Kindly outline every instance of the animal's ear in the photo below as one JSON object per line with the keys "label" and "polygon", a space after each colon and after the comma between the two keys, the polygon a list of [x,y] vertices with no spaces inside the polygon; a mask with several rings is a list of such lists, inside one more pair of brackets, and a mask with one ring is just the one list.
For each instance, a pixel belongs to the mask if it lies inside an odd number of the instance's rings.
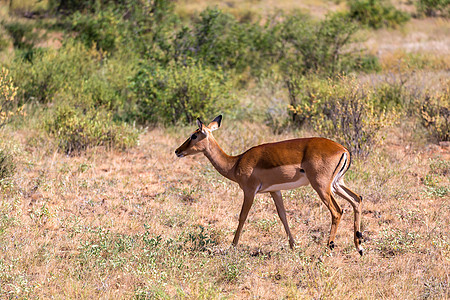
{"label": "animal's ear", "polygon": [[205,125],[203,123],[200,119],[201,118],[197,118],[197,123],[198,127],[200,130],[201,131],[204,133],[205,133],[204,130]]}
{"label": "animal's ear", "polygon": [[222,116],[223,115],[220,115],[216,117],[208,126],[208,128],[212,131],[213,131],[219,128],[221,124]]}

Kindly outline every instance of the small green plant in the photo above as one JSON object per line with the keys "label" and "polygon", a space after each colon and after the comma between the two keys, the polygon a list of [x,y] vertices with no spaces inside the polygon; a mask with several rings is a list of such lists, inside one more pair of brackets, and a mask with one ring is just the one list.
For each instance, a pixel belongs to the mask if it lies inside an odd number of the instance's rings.
{"label": "small green plant", "polygon": [[314,120],[321,117],[323,110],[323,104],[327,101],[330,94],[328,93],[329,87],[328,88],[329,83],[325,80],[320,79],[313,77],[305,77],[303,76],[299,77],[291,76],[286,82],[286,84],[290,101],[289,110],[294,125],[301,127],[305,124],[308,124],[314,128]]}
{"label": "small green plant", "polygon": [[246,268],[245,264],[245,260],[239,252],[235,251],[231,251],[224,256],[220,266],[220,271],[221,279],[226,282],[231,283],[236,283],[243,274]]}
{"label": "small green plant", "polygon": [[431,196],[436,196],[441,198],[444,197],[450,193],[449,183],[450,183],[448,178],[450,173],[450,164],[448,161],[437,158],[438,159],[431,159],[429,164],[430,170],[426,175],[423,182],[426,188],[426,193]]}
{"label": "small green plant", "polygon": [[277,219],[275,218],[271,219],[262,219],[257,221],[257,225],[260,230],[263,231],[269,232],[277,224]]}
{"label": "small green plant", "polygon": [[407,22],[410,18],[409,14],[396,9],[389,1],[385,0],[348,0],[349,10],[349,17],[359,22],[364,25],[377,29],[384,27],[395,27],[403,24]]}
{"label": "small green plant", "polygon": [[386,257],[390,257],[400,255],[413,251],[416,242],[420,236],[417,233],[409,231],[403,231],[396,229],[384,229],[380,234],[380,238],[376,240],[376,248],[382,256]]}
{"label": "small green plant", "polygon": [[375,88],[374,95],[375,101],[377,105],[381,109],[391,109],[402,108],[407,102],[408,96],[405,89],[404,85],[396,83],[392,84],[387,82],[379,85]]}
{"label": "small green plant", "polygon": [[444,176],[444,177],[450,175],[450,161],[441,158],[437,158],[435,159],[431,159],[430,162],[430,173],[433,174],[437,175]]}
{"label": "small green plant", "polygon": [[100,227],[100,228],[93,230],[92,229],[88,230],[89,235],[87,240],[81,242],[79,258],[81,262],[90,263],[88,262],[95,261],[98,266],[98,264],[115,268],[120,267],[124,262],[123,254],[129,252],[135,245],[134,237],[130,235],[120,234],[113,233]]}
{"label": "small green plant", "polygon": [[16,169],[16,165],[13,158],[12,154],[7,150],[2,148],[0,148],[0,181],[1,181],[14,175]]}
{"label": "small green plant", "polygon": [[425,177],[423,182],[426,187],[426,193],[431,196],[436,196],[440,198],[444,197],[450,193],[450,188],[447,186],[443,186],[441,181],[438,177],[431,174],[427,174]]}
{"label": "small green plant", "polygon": [[223,265],[223,277],[225,281],[230,282],[236,282],[241,273],[240,266],[236,263],[232,262],[228,262]]}
{"label": "small green plant", "polygon": [[143,123],[153,123],[160,122],[164,124],[188,124],[194,121],[198,117],[206,119],[211,115],[221,112],[229,112],[236,103],[236,101],[231,91],[231,82],[221,70],[215,70],[200,64],[190,63],[187,65],[181,65],[172,63],[164,67],[157,65],[158,66],[143,67],[131,81],[131,87],[136,94],[136,116],[139,121]]}
{"label": "small green plant", "polygon": [[186,238],[185,244],[191,251],[196,252],[201,251],[199,252],[207,251],[210,247],[215,245],[216,241],[212,238],[208,232],[205,232],[205,228],[203,226],[199,226],[201,232],[197,233],[189,233],[187,239]]}

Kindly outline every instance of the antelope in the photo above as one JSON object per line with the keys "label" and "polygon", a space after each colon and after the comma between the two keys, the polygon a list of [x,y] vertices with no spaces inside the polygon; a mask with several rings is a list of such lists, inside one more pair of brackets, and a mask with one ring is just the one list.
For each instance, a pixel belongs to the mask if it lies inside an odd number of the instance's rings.
{"label": "antelope", "polygon": [[354,213],[354,243],[359,254],[363,256],[363,249],[361,245],[363,239],[360,227],[362,204],[362,197],[351,190],[344,184],[343,177],[350,166],[350,153],[345,147],[329,139],[317,137],[307,138],[300,138],[271,143],[262,144],[251,148],[239,155],[231,156],[223,151],[213,136],[212,132],[220,127],[222,119],[220,114],[206,127],[198,117],[197,122],[198,127],[180,147],[174,151],[177,156],[182,157],[202,152],[221,175],[233,181],[238,183],[244,194],[244,199],[239,217],[239,223],[233,239],[232,245],[237,246],[243,227],[256,194],[269,192],[274,201],[277,212],[281,220],[289,240],[290,249],[294,248],[295,242],[288,225],[281,190],[289,190],[310,184],[331,213],[331,228],[328,243],[330,250],[335,247],[334,239],[343,211],[335,199],[334,193],[340,196],[352,205]]}

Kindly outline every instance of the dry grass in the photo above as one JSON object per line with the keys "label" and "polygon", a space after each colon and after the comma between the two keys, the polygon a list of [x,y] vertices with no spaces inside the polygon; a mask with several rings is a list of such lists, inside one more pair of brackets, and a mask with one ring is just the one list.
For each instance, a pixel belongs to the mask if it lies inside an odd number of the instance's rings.
{"label": "dry grass", "polygon": [[375,31],[366,31],[361,34],[368,38],[363,44],[368,49],[379,57],[384,67],[389,67],[395,63],[398,59],[404,59],[410,54],[414,55],[408,59],[413,63],[419,64],[416,66],[420,68],[422,63],[425,68],[449,70],[450,66],[449,56],[450,54],[450,23],[448,19],[432,18],[428,19],[412,19],[403,27],[398,30],[386,29],[382,29]]}
{"label": "dry grass", "polygon": [[[202,155],[178,160],[172,152],[187,135],[191,128],[151,129],[142,135],[140,146],[122,153],[96,148],[79,157],[69,157],[58,152],[31,133],[19,132],[3,137],[14,151],[18,170],[13,180],[2,181],[0,217],[0,295],[6,298],[160,298],[314,298],[341,298],[440,299],[449,297],[450,237],[448,232],[450,216],[448,147],[416,148],[409,143],[410,137],[400,129],[393,131],[383,148],[375,150],[367,161],[355,161],[347,175],[347,184],[364,196],[363,225],[366,255],[362,257],[355,251],[352,239],[352,214],[349,204],[339,201],[346,210],[336,239],[337,247],[332,253],[325,247],[330,223],[329,213],[310,187],[284,193],[289,222],[298,244],[294,251],[289,251],[287,239],[271,199],[265,195],[258,196],[251,211],[238,248],[230,248],[243,197],[237,185],[222,178]],[[258,143],[293,137],[295,134],[271,135],[265,126],[249,123],[233,123],[225,121],[217,136],[226,151],[236,153]]]}
{"label": "dry grass", "polygon": [[264,16],[264,17],[273,15],[278,11],[292,12],[298,10],[309,13],[317,17],[322,17],[328,13],[328,12],[342,10],[346,7],[345,1],[321,0],[305,0],[303,1],[287,0],[276,1],[272,0],[245,0],[241,1],[237,0],[224,1],[212,0],[214,1],[196,0],[193,1],[181,0],[176,1],[176,12],[182,16],[187,16],[197,14],[208,7],[217,7],[234,15],[239,18],[244,17],[248,18],[255,14]]}

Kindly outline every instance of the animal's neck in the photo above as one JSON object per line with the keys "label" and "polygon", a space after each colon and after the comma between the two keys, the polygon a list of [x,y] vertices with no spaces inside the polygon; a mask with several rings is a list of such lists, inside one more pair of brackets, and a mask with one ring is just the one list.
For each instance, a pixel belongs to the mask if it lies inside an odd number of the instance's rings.
{"label": "animal's neck", "polygon": [[236,181],[234,169],[238,158],[235,156],[230,156],[225,153],[218,144],[216,140],[211,135],[210,139],[209,146],[204,152],[205,156],[207,157],[218,172],[223,176],[233,181]]}

